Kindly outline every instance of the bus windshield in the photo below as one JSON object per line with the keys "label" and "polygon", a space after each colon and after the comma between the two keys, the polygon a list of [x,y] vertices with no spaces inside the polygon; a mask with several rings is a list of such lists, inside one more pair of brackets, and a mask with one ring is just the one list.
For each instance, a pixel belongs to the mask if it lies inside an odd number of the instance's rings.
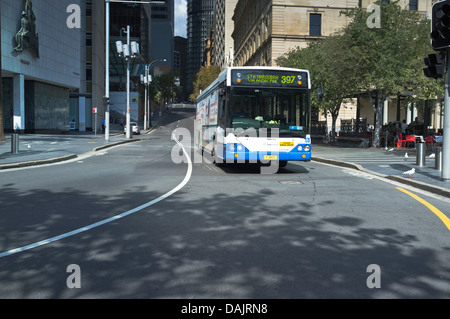
{"label": "bus windshield", "polygon": [[261,129],[278,129],[281,136],[303,137],[309,133],[310,116],[309,111],[309,92],[305,89],[293,89],[283,88],[279,89],[275,88],[235,88],[231,89],[231,111],[232,125],[233,129],[241,128],[245,130],[253,127],[257,132]]}

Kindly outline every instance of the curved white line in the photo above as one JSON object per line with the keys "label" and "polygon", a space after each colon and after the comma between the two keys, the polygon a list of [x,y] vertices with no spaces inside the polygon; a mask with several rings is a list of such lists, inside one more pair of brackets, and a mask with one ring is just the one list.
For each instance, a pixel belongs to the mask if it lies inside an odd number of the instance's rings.
{"label": "curved white line", "polygon": [[187,159],[188,165],[188,169],[185,177],[183,181],[176,187],[170,191],[163,195],[149,202],[131,210],[98,222],[89,225],[72,231],[31,244],[17,248],[9,250],[0,254],[0,258],[4,257],[38,247],[44,245],[69,237],[92,229],[111,222],[122,218],[129,215],[133,214],[151,206],[167,198],[174,194],[183,188],[189,181],[191,177],[193,167],[191,159],[188,153],[184,147],[176,138],[173,133],[172,139],[182,148],[183,152]]}

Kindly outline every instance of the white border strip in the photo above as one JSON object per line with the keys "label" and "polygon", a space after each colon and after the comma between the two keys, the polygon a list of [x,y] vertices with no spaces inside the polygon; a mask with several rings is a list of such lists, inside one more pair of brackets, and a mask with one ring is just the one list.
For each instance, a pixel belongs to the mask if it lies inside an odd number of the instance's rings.
{"label": "white border strip", "polygon": [[17,248],[9,250],[0,254],[0,258],[8,256],[41,246],[84,232],[122,218],[140,211],[153,205],[169,197],[177,192],[183,188],[189,181],[192,175],[193,165],[190,157],[188,153],[182,144],[176,139],[175,134],[172,134],[172,139],[182,148],[183,152],[187,159],[188,163],[188,169],[185,177],[183,181],[176,187],[170,191],[163,195],[149,202],[131,210],[98,222],[89,225],[72,231],[31,244]]}

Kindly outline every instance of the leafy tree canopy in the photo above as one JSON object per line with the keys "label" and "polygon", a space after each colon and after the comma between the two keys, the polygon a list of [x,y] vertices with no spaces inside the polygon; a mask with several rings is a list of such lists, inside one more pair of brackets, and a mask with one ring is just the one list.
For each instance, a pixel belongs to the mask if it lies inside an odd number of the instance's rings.
{"label": "leafy tree canopy", "polygon": [[221,71],[221,68],[218,66],[211,66],[209,67],[201,67],[199,71],[196,76],[196,78],[193,84],[193,92],[190,96],[190,101],[195,102],[201,90],[202,91],[205,89],[217,78]]}

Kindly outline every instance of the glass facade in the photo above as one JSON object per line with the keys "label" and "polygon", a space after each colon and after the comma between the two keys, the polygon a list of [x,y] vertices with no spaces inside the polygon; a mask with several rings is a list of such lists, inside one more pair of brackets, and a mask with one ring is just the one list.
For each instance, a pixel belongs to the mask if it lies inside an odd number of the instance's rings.
{"label": "glass facade", "polygon": [[214,24],[214,14],[215,0],[187,0],[187,12],[188,16],[187,27],[188,49],[188,59],[187,74],[188,80],[187,82],[190,86],[189,91],[192,87],[192,83],[203,62],[203,55],[205,48],[205,41],[210,35],[210,31]]}

